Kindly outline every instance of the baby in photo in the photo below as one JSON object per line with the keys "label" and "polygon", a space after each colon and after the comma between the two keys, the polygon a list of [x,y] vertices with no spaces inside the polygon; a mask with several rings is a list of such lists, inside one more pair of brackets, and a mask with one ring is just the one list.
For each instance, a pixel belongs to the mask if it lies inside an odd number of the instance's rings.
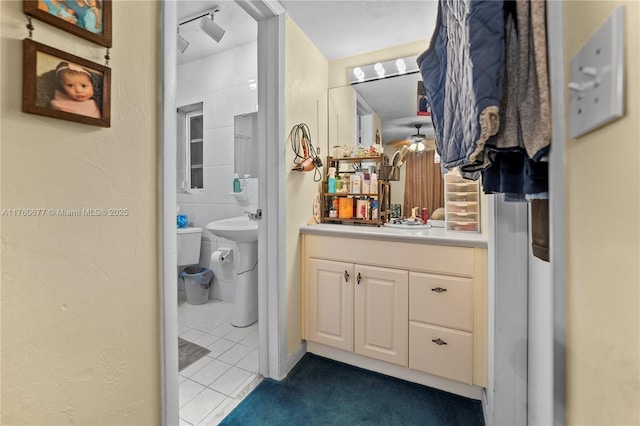
{"label": "baby in photo", "polygon": [[51,107],[55,109],[81,115],[97,118],[101,118],[101,113],[97,103],[94,97],[94,87],[91,74],[88,70],[78,65],[68,62],[60,62],[56,68],[56,88],[54,98],[51,102]]}

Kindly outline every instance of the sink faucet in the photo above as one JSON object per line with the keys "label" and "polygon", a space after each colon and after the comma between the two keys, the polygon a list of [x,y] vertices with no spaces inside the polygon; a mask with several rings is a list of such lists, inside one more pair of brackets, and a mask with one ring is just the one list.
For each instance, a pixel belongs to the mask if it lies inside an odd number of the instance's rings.
{"label": "sink faucet", "polygon": [[244,211],[244,213],[247,213],[249,220],[255,221],[260,220],[261,220],[262,216],[262,211],[261,209],[257,209],[255,213],[250,211]]}

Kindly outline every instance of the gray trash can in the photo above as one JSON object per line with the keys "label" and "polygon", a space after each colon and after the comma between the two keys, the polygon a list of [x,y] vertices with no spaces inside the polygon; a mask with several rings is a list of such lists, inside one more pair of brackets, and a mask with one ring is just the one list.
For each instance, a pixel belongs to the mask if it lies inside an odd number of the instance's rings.
{"label": "gray trash can", "polygon": [[179,274],[185,285],[187,303],[194,305],[198,305],[207,303],[209,296],[209,286],[214,274],[211,269],[199,267],[187,267]]}

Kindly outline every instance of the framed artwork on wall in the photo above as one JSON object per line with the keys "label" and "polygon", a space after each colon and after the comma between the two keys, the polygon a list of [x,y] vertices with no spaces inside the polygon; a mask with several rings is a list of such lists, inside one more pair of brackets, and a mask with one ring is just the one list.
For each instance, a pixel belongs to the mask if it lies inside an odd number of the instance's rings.
{"label": "framed artwork on wall", "polygon": [[24,13],[37,19],[68,32],[105,47],[112,47],[112,0],[23,0]]}
{"label": "framed artwork on wall", "polygon": [[111,69],[104,66],[26,38],[23,42],[23,98],[22,111],[45,116],[102,127],[110,127],[110,91]]}

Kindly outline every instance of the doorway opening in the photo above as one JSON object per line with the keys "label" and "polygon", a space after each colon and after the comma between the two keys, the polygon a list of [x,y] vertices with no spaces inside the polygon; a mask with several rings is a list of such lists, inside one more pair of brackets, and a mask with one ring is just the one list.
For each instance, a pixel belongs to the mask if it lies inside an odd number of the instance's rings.
{"label": "doorway opening", "polygon": [[[259,159],[258,175],[255,189],[258,194],[257,204],[263,213],[258,229],[258,292],[259,318],[252,337],[244,336],[239,342],[255,339],[260,350],[249,363],[257,358],[257,374],[266,377],[282,378],[286,362],[285,339],[280,338],[286,326],[280,312],[284,297],[280,287],[285,284],[283,267],[278,264],[278,259],[284,252],[283,238],[284,228],[278,222],[279,211],[284,208],[284,199],[276,192],[282,180],[277,167],[267,168],[266,164],[285,162],[279,156],[277,149],[273,149],[283,132],[280,86],[282,69],[280,65],[284,43],[282,28],[284,24],[283,10],[276,10],[267,2],[248,2],[238,1],[232,5],[248,15],[259,24],[254,67],[260,70],[253,84],[255,90],[257,83],[258,137],[256,153]],[[179,21],[177,2],[163,2],[162,18],[163,38],[163,90],[162,197],[162,355],[163,424],[179,424],[181,397],[178,386],[183,379],[179,373],[178,340],[179,332],[190,333],[192,337],[199,332],[204,333],[198,338],[210,339],[227,336],[229,342],[239,338],[241,328],[233,328],[224,336],[216,336],[213,329],[206,331],[195,328],[195,332],[179,327],[179,300],[177,288],[177,260],[176,209],[179,199],[178,146],[177,142],[178,128],[176,113],[180,98],[185,94],[178,93],[178,45],[175,31]],[[216,306],[213,316],[220,315],[233,306]],[[203,190],[207,188],[207,159],[204,158]],[[202,216],[192,212],[197,224],[208,220],[206,214]],[[222,27],[221,11],[215,13],[215,21]],[[205,120],[208,112],[206,100],[202,109]],[[182,98],[184,105],[192,104],[193,95],[190,99]],[[230,178],[228,188],[225,193],[231,192],[232,184]],[[203,152],[206,158],[207,143],[205,139]],[[189,313],[198,306],[186,306]],[[181,35],[186,39],[187,33],[181,27]],[[204,197],[202,191],[195,197]],[[233,327],[222,324],[218,325],[222,327]],[[208,128],[205,122],[205,136]],[[227,65],[227,70],[235,68]],[[194,2],[202,5],[206,2]]]}

